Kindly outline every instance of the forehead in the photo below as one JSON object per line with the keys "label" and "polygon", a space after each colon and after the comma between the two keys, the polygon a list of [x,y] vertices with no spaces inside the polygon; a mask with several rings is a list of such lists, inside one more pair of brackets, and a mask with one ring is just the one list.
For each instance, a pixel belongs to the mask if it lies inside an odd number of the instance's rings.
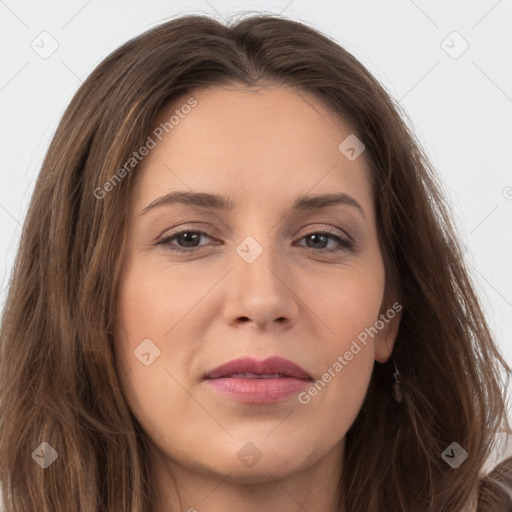
{"label": "forehead", "polygon": [[[351,128],[317,99],[308,94],[284,87],[249,88],[234,85],[195,90],[176,99],[160,111],[149,134],[157,144],[137,167],[135,207],[138,211],[157,196],[174,189],[206,191],[243,198],[243,202],[261,203],[263,199],[293,197],[309,192],[318,193],[337,191],[358,195],[361,202],[368,202],[370,198],[369,172],[363,155],[352,162],[339,149],[340,144],[352,134]],[[196,101],[195,106],[189,107],[191,97]]]}

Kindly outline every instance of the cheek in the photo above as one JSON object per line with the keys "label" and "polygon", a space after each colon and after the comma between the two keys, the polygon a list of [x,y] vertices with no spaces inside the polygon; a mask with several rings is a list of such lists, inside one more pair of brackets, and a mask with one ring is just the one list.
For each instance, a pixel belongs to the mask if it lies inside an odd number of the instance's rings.
{"label": "cheek", "polygon": [[354,269],[345,271],[323,281],[322,286],[314,287],[310,285],[304,291],[304,295],[325,328],[325,335],[315,348],[315,354],[322,363],[322,374],[317,377],[317,383],[304,398],[304,402],[310,400],[325,411],[331,422],[342,421],[339,425],[340,431],[347,428],[355,418],[361,406],[369,384],[374,364],[374,353],[375,325],[378,319],[384,290],[383,276],[374,270],[365,270]]}
{"label": "cheek", "polygon": [[[194,344],[189,342],[190,336],[180,336],[186,323],[186,315],[199,296],[204,295],[190,277],[180,282],[179,271],[173,270],[173,279],[163,278],[162,269],[153,268],[149,265],[128,265],[122,277],[116,299],[114,338],[114,350],[122,386],[127,400],[132,411],[146,431],[160,436],[161,432],[154,432],[155,425],[166,424],[170,428],[173,416],[172,411],[185,410],[189,402],[189,397],[180,384],[186,380],[185,371],[194,352]],[[193,283],[196,289],[186,284]]]}
{"label": "cheek", "polygon": [[340,350],[348,350],[351,340],[355,339],[368,328],[374,325],[378,319],[384,292],[384,281],[383,274],[377,269],[353,269],[334,272],[314,284],[310,282],[303,287],[302,294],[305,298],[305,303],[318,317],[325,328],[324,346],[327,351]]}
{"label": "cheek", "polygon": [[[169,342],[189,319],[187,315],[202,296],[206,294],[211,285],[208,280],[198,279],[198,275],[183,272],[180,267],[168,268],[151,264],[130,265],[122,278],[116,302],[116,323],[119,341],[117,345],[121,353],[132,353],[143,340],[150,339],[159,349],[163,360],[171,355],[174,362],[184,362],[179,360],[184,345],[191,347],[190,343],[182,339],[182,343],[175,339],[172,344]],[[168,354],[171,347],[175,347],[172,354]]]}

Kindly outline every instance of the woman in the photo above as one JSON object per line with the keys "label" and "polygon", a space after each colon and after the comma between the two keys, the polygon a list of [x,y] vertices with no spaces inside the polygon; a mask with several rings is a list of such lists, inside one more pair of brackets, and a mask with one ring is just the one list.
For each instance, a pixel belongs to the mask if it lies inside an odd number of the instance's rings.
{"label": "woman", "polygon": [[323,35],[298,22],[262,14],[225,26],[204,16],[182,16],[127,42],[100,64],[80,88],[63,117],[44,162],[29,209],[2,322],[0,404],[2,408],[0,470],[6,510],[99,511],[229,510],[402,511],[463,511],[480,510],[510,510],[510,458],[488,477],[481,473],[499,432],[509,431],[504,394],[510,371],[495,345],[465,268],[448,211],[428,162],[389,95],[353,56]]}

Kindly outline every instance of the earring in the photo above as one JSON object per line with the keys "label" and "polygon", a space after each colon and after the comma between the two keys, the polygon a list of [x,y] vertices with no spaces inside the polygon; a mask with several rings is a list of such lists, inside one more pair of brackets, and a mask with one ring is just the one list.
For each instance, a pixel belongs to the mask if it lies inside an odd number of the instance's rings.
{"label": "earring", "polygon": [[401,386],[399,378],[399,373],[396,364],[394,360],[395,372],[393,373],[394,381],[394,382],[392,386],[392,396],[395,401],[400,404],[403,402],[403,395]]}

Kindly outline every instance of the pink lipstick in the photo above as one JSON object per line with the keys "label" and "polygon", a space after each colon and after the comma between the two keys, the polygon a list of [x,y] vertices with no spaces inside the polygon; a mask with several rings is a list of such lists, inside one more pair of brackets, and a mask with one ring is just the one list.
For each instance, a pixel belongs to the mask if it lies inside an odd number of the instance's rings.
{"label": "pink lipstick", "polygon": [[267,404],[280,402],[286,399],[307,387],[313,379],[303,368],[289,360],[281,357],[273,356],[262,361],[246,357],[231,361],[205,374],[204,378],[210,387],[221,394],[240,402],[256,404]]}

